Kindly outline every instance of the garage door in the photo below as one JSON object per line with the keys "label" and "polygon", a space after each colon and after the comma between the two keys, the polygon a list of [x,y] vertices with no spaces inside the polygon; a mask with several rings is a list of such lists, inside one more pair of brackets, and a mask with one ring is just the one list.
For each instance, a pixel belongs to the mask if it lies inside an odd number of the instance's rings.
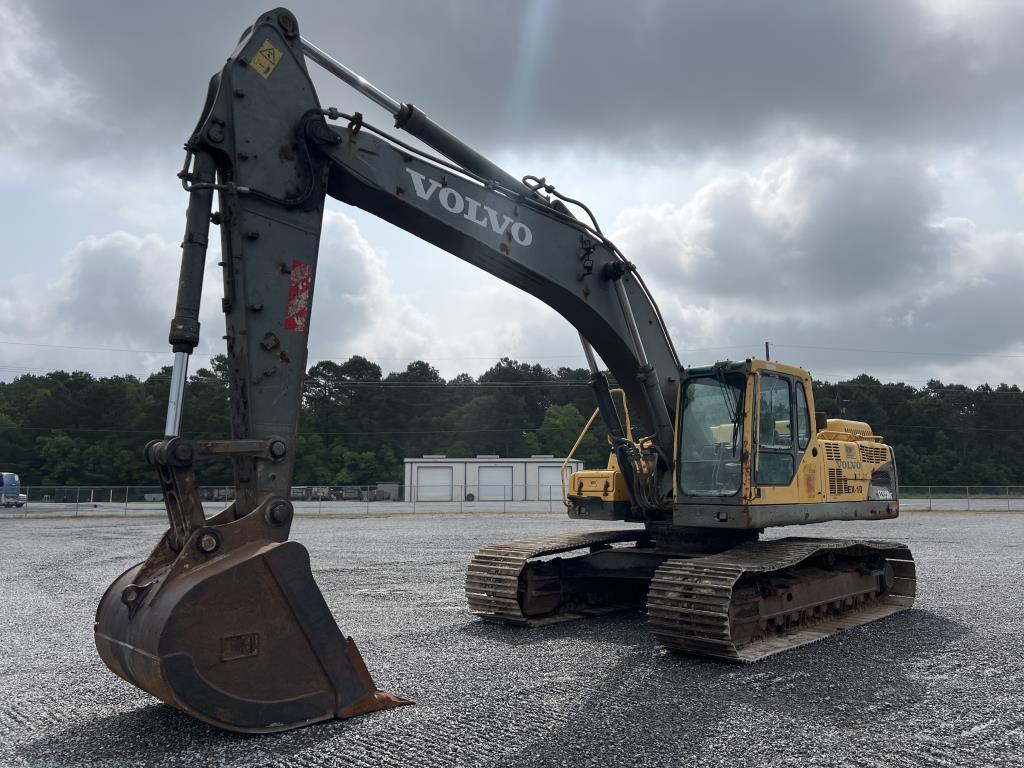
{"label": "garage door", "polygon": [[452,501],[453,468],[449,466],[422,466],[417,468],[417,480],[416,498],[420,501]]}
{"label": "garage door", "polygon": [[[561,470],[561,466],[542,466],[538,468],[538,499],[545,501],[551,499],[556,501],[562,499],[562,491]],[[570,468],[567,468],[567,475],[570,474]]]}
{"label": "garage door", "polygon": [[480,467],[478,476],[479,490],[478,498],[483,501],[512,500],[512,484],[513,474],[512,467]]}

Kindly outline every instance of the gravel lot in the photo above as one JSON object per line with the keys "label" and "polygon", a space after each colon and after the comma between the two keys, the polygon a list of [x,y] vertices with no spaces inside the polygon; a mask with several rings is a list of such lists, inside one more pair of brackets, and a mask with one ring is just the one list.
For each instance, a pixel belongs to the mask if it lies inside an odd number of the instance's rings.
{"label": "gravel lot", "polygon": [[292,534],[310,549],[316,577],[343,630],[354,636],[380,687],[417,700],[418,705],[272,736],[241,736],[217,731],[161,704],[107,672],[92,644],[92,614],[103,590],[120,571],[146,555],[164,527],[157,520],[0,520],[0,766],[73,765],[321,766],[350,765],[583,766],[755,765],[888,766],[1024,765],[1024,584],[1024,514],[917,514],[882,523],[844,523],[805,529],[808,535],[901,539],[911,545],[919,564],[919,597],[916,609],[752,666],[741,667],[662,653],[648,637],[642,615],[616,616],[531,630],[490,625],[474,620],[465,610],[461,579],[470,554],[485,544],[583,527],[556,514],[440,515],[297,520]]}

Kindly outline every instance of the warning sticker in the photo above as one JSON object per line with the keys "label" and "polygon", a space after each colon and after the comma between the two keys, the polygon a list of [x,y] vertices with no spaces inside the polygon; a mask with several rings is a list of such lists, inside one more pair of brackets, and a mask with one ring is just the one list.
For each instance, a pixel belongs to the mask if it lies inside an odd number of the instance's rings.
{"label": "warning sticker", "polygon": [[310,264],[294,260],[292,265],[285,321],[285,329],[289,331],[306,332],[308,325],[310,297],[312,288],[312,268]]}
{"label": "warning sticker", "polygon": [[282,51],[275,46],[269,39],[265,40],[251,61],[250,66],[258,72],[264,79],[268,78],[281,59]]}
{"label": "warning sticker", "polygon": [[816,472],[816,467],[812,466],[809,466],[803,469],[804,475],[804,490],[806,495],[814,495],[817,493]]}

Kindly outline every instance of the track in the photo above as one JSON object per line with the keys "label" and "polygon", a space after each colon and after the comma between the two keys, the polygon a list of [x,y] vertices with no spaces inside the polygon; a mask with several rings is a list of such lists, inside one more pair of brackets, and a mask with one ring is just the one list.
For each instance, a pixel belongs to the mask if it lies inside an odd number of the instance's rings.
{"label": "track", "polygon": [[[524,591],[520,577],[530,560],[534,558],[626,542],[634,543],[648,538],[644,529],[628,530],[619,529],[566,534],[514,541],[486,547],[477,553],[468,566],[465,587],[470,610],[479,617],[487,620],[525,626],[538,626],[621,610],[619,605],[559,611],[538,616],[523,611]],[[564,585],[556,583],[550,585],[551,590],[561,592]]]}
{"label": "track", "polygon": [[[889,542],[791,538],[747,543],[717,555],[667,561],[657,570],[648,594],[648,615],[651,632],[662,645],[674,651],[741,662],[751,662],[911,608],[916,591],[916,572],[912,555],[905,545]],[[761,620],[760,630],[747,640],[736,637],[739,616],[745,611],[757,611],[758,596],[775,588],[772,579],[791,579],[796,583],[803,571],[808,582],[828,572],[810,568],[807,560],[821,556],[868,560],[884,558],[892,578],[886,591],[846,592],[814,605],[803,604],[775,627],[776,620]]]}
{"label": "track", "polygon": [[[907,546],[889,542],[796,538],[744,543],[717,555],[666,559],[648,572],[647,609],[650,630],[661,645],[673,651],[740,662],[751,662],[911,608],[916,590],[915,565]],[[628,596],[610,591],[611,582],[586,586],[566,575],[590,553],[618,544],[650,543],[643,530],[593,531],[509,542],[480,549],[469,564],[464,587],[471,612],[486,620],[521,626],[537,626],[643,607],[643,593]],[[541,561],[543,557],[567,553],[577,556],[565,561]]]}

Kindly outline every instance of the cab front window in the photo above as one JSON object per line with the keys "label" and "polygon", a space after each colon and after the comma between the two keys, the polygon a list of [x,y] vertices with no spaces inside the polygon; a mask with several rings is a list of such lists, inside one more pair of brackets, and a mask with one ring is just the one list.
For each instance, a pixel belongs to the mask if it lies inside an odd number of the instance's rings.
{"label": "cab front window", "polygon": [[692,496],[729,496],[738,493],[741,484],[742,422],[742,407],[746,377],[740,373],[694,377],[687,380],[683,389],[678,470],[682,494]]}

